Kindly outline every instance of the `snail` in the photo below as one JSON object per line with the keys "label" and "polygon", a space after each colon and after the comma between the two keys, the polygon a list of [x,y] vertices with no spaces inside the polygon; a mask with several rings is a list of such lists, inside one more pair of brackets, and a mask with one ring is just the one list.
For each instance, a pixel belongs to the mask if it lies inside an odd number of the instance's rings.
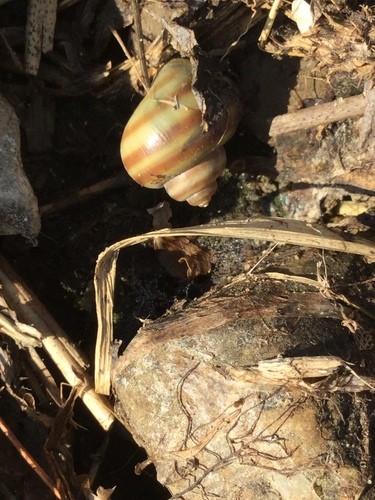
{"label": "snail", "polygon": [[192,69],[190,60],[180,58],[171,60],[163,66],[157,75],[149,91],[137,107],[124,129],[121,141],[121,158],[127,172],[138,183],[149,188],[157,188],[164,187],[171,198],[180,201],[187,201],[190,205],[203,207],[207,206],[217,187],[216,179],[221,175],[226,165],[226,154],[222,145],[230,139],[236,130],[240,115],[240,107],[237,93],[226,81],[215,88],[215,81],[209,82],[209,93],[217,100],[214,115],[205,129],[203,115],[192,89]]}

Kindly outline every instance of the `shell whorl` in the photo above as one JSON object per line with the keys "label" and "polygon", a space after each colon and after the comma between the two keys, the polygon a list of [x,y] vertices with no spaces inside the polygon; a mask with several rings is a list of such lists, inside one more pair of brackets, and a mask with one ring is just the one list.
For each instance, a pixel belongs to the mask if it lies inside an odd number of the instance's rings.
{"label": "shell whorl", "polygon": [[[192,71],[189,59],[172,59],[160,70],[147,94],[133,113],[124,130],[121,142],[121,158],[128,173],[138,183],[149,188],[159,188],[165,186],[171,197],[177,199],[186,199],[189,203],[199,206],[206,206],[216,188],[216,179],[222,172],[225,166],[225,156],[220,145],[227,141],[233,134],[239,119],[239,107],[234,99],[232,105],[227,103],[223,112],[219,114],[217,120],[204,131],[202,114],[192,90]],[[198,195],[194,197],[195,192],[183,186],[189,183],[198,187],[199,191],[208,190],[205,196]],[[210,162],[218,161],[220,166],[212,166]],[[180,192],[190,192],[185,198]],[[220,153],[212,154],[218,148]],[[207,185],[201,184],[204,178]],[[207,174],[202,173],[206,167]],[[200,164],[204,165],[194,170]],[[179,175],[179,180],[173,180]]]}
{"label": "shell whorl", "polygon": [[166,191],[172,199],[179,201],[187,201],[191,206],[207,207],[213,195],[217,189],[217,184],[216,180],[223,172],[226,166],[226,156],[225,149],[221,146],[219,146],[207,156],[205,160],[197,165],[173,178],[164,185]]}

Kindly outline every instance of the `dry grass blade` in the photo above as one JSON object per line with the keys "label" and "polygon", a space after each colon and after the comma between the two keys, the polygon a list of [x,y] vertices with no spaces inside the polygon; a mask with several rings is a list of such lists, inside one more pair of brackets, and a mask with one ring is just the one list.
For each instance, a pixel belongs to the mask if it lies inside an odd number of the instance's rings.
{"label": "dry grass blade", "polygon": [[21,323],[0,311],[0,332],[5,334],[13,338],[15,342],[24,346],[41,347],[41,335],[39,331],[33,327],[27,324]]}
{"label": "dry grass blade", "polygon": [[134,18],[134,25],[136,32],[136,39],[138,47],[138,56],[140,61],[143,80],[143,83],[147,91],[150,87],[150,82],[148,74],[146,61],[143,40],[142,27],[141,23],[141,19],[138,0],[132,0],[132,7]]}
{"label": "dry grass blade", "polygon": [[[100,269],[100,273],[95,273],[95,279],[94,279],[96,294],[96,302],[98,322],[98,331],[110,333],[108,337],[103,338],[105,344],[109,350],[113,337],[113,302],[118,250],[112,254],[112,258],[104,260]],[[110,378],[111,356],[103,356],[102,342],[97,342],[95,354],[95,390],[99,393],[108,395],[110,392]],[[105,314],[100,314],[100,311],[105,311]]]}
{"label": "dry grass blade", "polygon": [[360,376],[344,361],[340,358],[335,356],[301,356],[303,357],[283,358],[277,358],[261,361],[256,365],[245,368],[226,367],[228,374],[235,379],[245,380],[249,383],[265,387],[265,384],[272,388],[272,386],[279,387],[281,383],[286,385],[291,388],[296,387],[301,388],[309,392],[315,392],[320,390],[333,392],[338,391],[343,392],[354,393],[368,391],[375,392],[375,381],[373,377]]}
{"label": "dry grass blade", "polygon": [[[345,362],[340,358],[333,356],[302,356],[304,357],[284,358],[259,361],[257,369],[263,376],[268,377],[274,380],[286,380],[290,382],[293,380],[311,379],[319,381],[311,383],[311,388],[328,388],[327,380],[330,382],[330,389],[332,392],[336,388],[348,392],[375,391],[374,382],[374,377],[361,377]],[[317,380],[322,378],[328,378],[325,381]]]}
{"label": "dry grass blade", "polygon": [[371,257],[375,256],[375,243],[357,238],[348,239],[344,236],[333,232],[321,226],[308,224],[300,221],[277,218],[259,218],[240,221],[229,221],[219,224],[210,224],[188,228],[174,229],[165,229],[122,240],[109,247],[99,255],[95,272],[96,307],[98,320],[98,328],[95,361],[95,387],[97,392],[109,395],[111,357],[110,350],[113,338],[113,326],[112,322],[113,308],[113,301],[116,261],[120,249],[146,242],[152,240],[157,237],[164,238],[179,236],[202,236],[240,238],[296,245],[349,253]]}
{"label": "dry grass blade", "polygon": [[24,286],[19,278],[3,257],[0,257],[0,280],[2,291],[6,301],[22,322],[32,325],[40,332],[42,345],[44,349],[48,354],[69,384],[73,387],[82,387],[82,400],[103,428],[108,430],[114,421],[112,410],[107,402],[95,393],[92,382],[87,372],[87,363],[63,331],[33,294]]}
{"label": "dry grass blade", "polygon": [[57,0],[29,0],[28,5],[26,32],[25,57],[25,71],[32,75],[36,75],[38,71],[42,52],[45,53],[52,50],[56,18],[57,4]]}

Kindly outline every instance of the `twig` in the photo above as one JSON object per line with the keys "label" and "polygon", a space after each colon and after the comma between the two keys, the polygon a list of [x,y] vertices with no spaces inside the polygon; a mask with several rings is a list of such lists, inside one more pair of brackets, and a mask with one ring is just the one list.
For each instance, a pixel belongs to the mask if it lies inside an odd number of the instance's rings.
{"label": "twig", "polygon": [[363,115],[367,104],[367,99],[365,93],[360,95],[344,98],[340,98],[331,102],[313,106],[293,112],[277,116],[273,119],[270,127],[269,134],[271,138],[297,131],[312,128],[330,123],[352,118],[358,117]]}
{"label": "twig", "polygon": [[117,31],[112,28],[111,27],[111,31],[114,37],[123,51],[128,60],[133,68],[136,74],[138,79],[142,84],[147,92],[148,88],[149,87],[146,87],[145,83],[142,78],[138,71],[137,64],[137,63],[131,55],[127,49],[124,43],[119,35]]}
{"label": "twig", "polygon": [[13,445],[31,468],[35,471],[42,480],[51,490],[58,499],[62,498],[59,492],[52,482],[50,478],[29,453],[26,449],[13,433],[2,419],[0,416],[0,429]]}
{"label": "twig", "polygon": [[128,181],[126,175],[122,173],[78,190],[70,195],[66,195],[60,200],[41,206],[39,212],[42,217],[48,217],[53,216],[64,210],[74,207],[108,191],[124,187]]}
{"label": "twig", "polygon": [[[52,422],[50,433],[44,445],[44,450],[47,456],[55,477],[56,482],[59,487],[62,496],[64,500],[73,500],[74,498],[68,478],[70,476],[73,484],[75,478],[72,463],[72,458],[67,448],[64,450],[67,439],[67,427],[73,416],[73,408],[76,400],[82,388],[77,386],[71,390],[67,399],[61,407]],[[63,469],[61,464],[64,464]]]}
{"label": "twig", "polygon": [[33,347],[29,347],[27,350],[30,362],[34,366],[34,370],[37,374],[39,379],[39,384],[41,383],[42,387],[58,406],[62,405],[62,400],[60,392],[50,372],[47,368],[44,362],[38,352]]}
{"label": "twig", "polygon": [[281,4],[282,0],[274,0],[267,19],[265,24],[258,41],[260,49],[264,49],[269,36],[276,18],[277,13]]}
{"label": "twig", "polygon": [[87,372],[88,364],[61,328],[50,315],[34,294],[24,285],[4,257],[0,256],[0,281],[5,300],[16,313],[17,317],[23,322],[34,326],[42,335],[42,345],[69,384],[73,387],[78,385],[83,387],[81,396],[84,403],[105,430],[110,428],[114,420],[114,416],[108,403],[102,397],[95,393],[92,382]]}
{"label": "twig", "polygon": [[142,29],[140,12],[139,7],[138,0],[132,0],[132,8],[134,16],[134,26],[136,34],[136,38],[138,47],[138,54],[140,61],[141,69],[144,81],[143,84],[148,91],[150,87],[150,82],[147,70],[147,66],[146,61],[143,40],[143,34]]}

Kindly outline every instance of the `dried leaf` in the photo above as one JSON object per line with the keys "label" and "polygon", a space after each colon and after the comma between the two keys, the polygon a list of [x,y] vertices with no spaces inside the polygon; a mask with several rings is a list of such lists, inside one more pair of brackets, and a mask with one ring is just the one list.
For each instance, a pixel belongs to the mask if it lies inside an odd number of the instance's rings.
{"label": "dried leaf", "polygon": [[116,486],[107,489],[101,486],[98,487],[95,494],[91,489],[90,480],[89,476],[82,474],[77,477],[77,479],[80,484],[85,497],[88,500],[107,500],[111,498],[112,494],[116,488]]}
{"label": "dried leaf", "polygon": [[292,5],[292,10],[291,17],[296,23],[300,32],[300,33],[304,33],[308,31],[314,24],[311,8],[309,4],[304,0],[293,0]]}
{"label": "dried leaf", "polygon": [[172,215],[172,212],[170,208],[170,204],[166,201],[160,203],[154,207],[146,210],[153,218],[153,225],[154,229],[172,228],[172,227],[169,221]]}
{"label": "dried leaf", "polygon": [[161,24],[171,36],[171,44],[175,50],[176,50],[183,56],[189,56],[193,54],[194,48],[198,45],[196,40],[194,31],[180,25],[173,21],[167,21],[154,12],[147,9],[147,12]]}
{"label": "dried leaf", "polygon": [[191,279],[203,274],[208,274],[211,270],[212,257],[211,253],[201,248],[185,237],[176,237],[167,239],[163,238],[155,238],[154,243],[154,250],[160,250],[159,259],[167,272],[173,276],[180,278],[187,278]]}
{"label": "dried leaf", "polygon": [[116,488],[117,487],[108,488],[104,488],[100,486],[99,488],[98,486],[96,493],[93,497],[93,499],[98,500],[106,500],[111,498],[112,494]]}

